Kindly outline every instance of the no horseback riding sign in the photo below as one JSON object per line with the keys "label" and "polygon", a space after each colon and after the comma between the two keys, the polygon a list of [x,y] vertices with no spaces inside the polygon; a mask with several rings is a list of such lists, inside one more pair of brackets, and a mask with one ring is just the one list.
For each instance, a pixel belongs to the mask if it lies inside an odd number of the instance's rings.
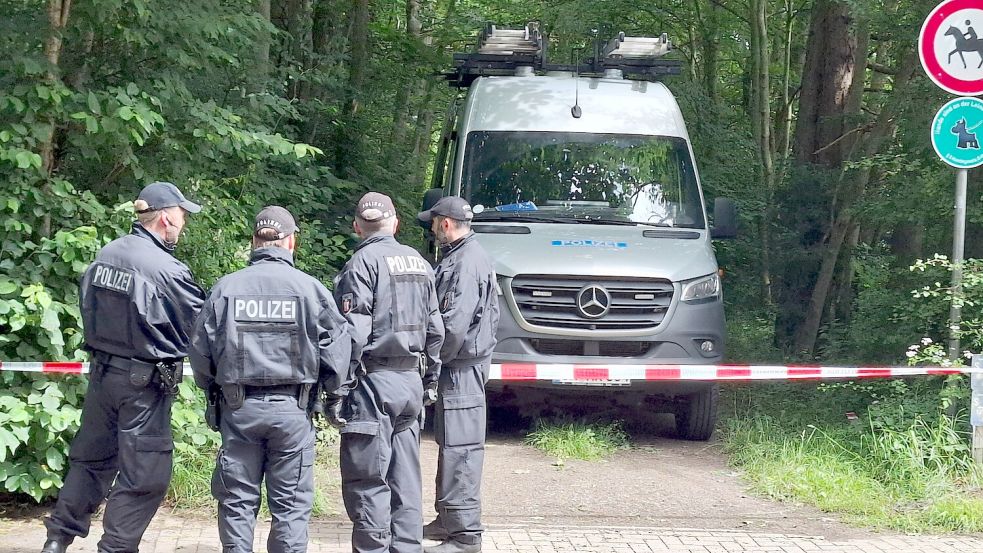
{"label": "no horseback riding sign", "polygon": [[918,48],[922,65],[931,79],[943,89],[956,95],[973,96],[983,94],[983,0],[947,0],[938,5],[927,17],[921,29]]}
{"label": "no horseback riding sign", "polygon": [[983,164],[983,149],[980,145],[980,140],[983,136],[983,99],[968,97],[954,99],[943,106],[936,115],[932,125],[932,140],[934,148],[942,160],[948,164],[959,169],[970,169]]}

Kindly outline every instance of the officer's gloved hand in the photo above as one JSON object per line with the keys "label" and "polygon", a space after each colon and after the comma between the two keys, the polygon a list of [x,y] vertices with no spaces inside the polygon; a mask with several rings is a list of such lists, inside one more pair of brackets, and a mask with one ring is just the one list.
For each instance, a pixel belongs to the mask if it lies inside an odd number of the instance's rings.
{"label": "officer's gloved hand", "polygon": [[343,402],[341,398],[329,398],[328,402],[324,407],[324,416],[327,422],[333,427],[337,429],[341,429],[347,424],[347,420],[341,416]]}
{"label": "officer's gloved hand", "polygon": [[432,382],[428,384],[424,391],[423,398],[423,403],[425,407],[432,405],[436,402],[438,395],[437,389],[439,384],[436,382]]}
{"label": "officer's gloved hand", "polygon": [[325,408],[323,400],[320,394],[312,393],[311,403],[310,408],[311,415],[313,419],[317,420],[325,417]]}

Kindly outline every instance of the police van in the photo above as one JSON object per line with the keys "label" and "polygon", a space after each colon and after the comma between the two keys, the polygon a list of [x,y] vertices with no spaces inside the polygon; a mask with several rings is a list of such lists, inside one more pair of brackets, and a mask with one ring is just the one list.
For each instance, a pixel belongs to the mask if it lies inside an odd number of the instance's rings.
{"label": "police van", "polygon": [[[461,195],[473,205],[473,230],[496,263],[500,289],[501,317],[493,363],[577,364],[598,367],[622,365],[713,364],[723,360],[725,343],[721,281],[711,239],[734,237],[737,219],[733,201],[718,197],[710,226],[693,152],[680,109],[661,78],[679,72],[679,63],[662,58],[672,47],[667,37],[619,37],[596,45],[589,60],[571,64],[549,64],[546,39],[532,23],[523,29],[502,29],[489,25],[481,32],[476,53],[455,54],[455,69],[446,75],[451,84],[467,91],[449,110],[440,142],[431,189],[425,194],[424,210],[444,195]],[[493,396],[508,399],[517,386],[538,390],[548,399],[560,389],[586,392],[586,384],[643,417],[658,411],[673,412],[679,434],[687,439],[708,440],[716,421],[718,389],[714,383],[693,381],[580,381],[532,380],[518,382],[492,381],[487,385]]]}

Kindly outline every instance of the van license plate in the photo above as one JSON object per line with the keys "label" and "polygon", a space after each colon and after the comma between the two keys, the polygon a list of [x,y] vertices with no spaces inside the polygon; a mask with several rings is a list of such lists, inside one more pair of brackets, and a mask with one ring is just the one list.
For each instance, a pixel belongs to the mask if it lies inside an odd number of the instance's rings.
{"label": "van license plate", "polygon": [[554,379],[551,383],[558,385],[581,386],[618,387],[626,387],[631,385],[630,379],[598,380],[583,380],[561,379]]}

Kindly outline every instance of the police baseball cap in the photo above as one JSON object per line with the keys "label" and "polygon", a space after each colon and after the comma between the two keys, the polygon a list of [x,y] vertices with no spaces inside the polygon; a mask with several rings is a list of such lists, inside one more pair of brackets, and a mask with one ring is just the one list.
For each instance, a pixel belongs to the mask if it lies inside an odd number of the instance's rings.
{"label": "police baseball cap", "polygon": [[396,216],[396,211],[391,198],[384,194],[376,192],[367,192],[358,202],[356,208],[356,216],[365,221],[378,221],[390,218]]}
{"label": "police baseball cap", "polygon": [[423,222],[428,223],[432,221],[434,216],[442,216],[461,221],[469,221],[473,219],[474,215],[470,204],[463,198],[456,196],[446,196],[437,201],[429,210],[418,213],[418,219]]}
{"label": "police baseball cap", "polygon": [[138,200],[144,200],[149,206],[139,212],[144,213],[158,210],[170,207],[180,207],[191,213],[198,213],[201,209],[200,205],[187,199],[174,183],[159,181],[148,185],[139,193]]}
{"label": "police baseball cap", "polygon": [[277,240],[282,239],[296,232],[298,228],[294,219],[288,210],[280,206],[266,206],[255,216],[254,235],[257,235],[262,229],[272,229],[278,232]]}

